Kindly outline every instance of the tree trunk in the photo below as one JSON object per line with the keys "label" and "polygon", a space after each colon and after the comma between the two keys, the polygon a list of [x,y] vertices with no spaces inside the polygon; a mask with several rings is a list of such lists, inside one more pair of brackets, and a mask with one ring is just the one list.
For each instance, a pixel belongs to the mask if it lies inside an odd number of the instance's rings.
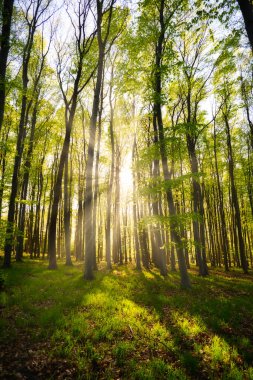
{"label": "tree trunk", "polygon": [[112,199],[113,185],[114,181],[115,161],[115,153],[114,130],[114,108],[112,103],[113,69],[113,65],[112,67],[110,83],[109,95],[110,113],[109,132],[111,148],[111,164],[109,176],[109,186],[107,192],[107,198],[106,221],[106,255],[107,269],[112,269],[111,260],[111,217]]}
{"label": "tree trunk", "polygon": [[115,176],[115,199],[114,218],[113,239],[113,254],[114,262],[117,263],[123,264],[122,250],[121,245],[121,230],[120,209],[120,182],[119,184],[120,178],[120,153],[119,148],[116,144],[116,155]]}
{"label": "tree trunk", "polygon": [[[141,270],[140,248],[140,247],[138,231],[138,216],[137,205],[138,199],[137,195],[136,174],[134,170],[133,172],[133,218],[134,226],[133,224],[134,234],[134,244],[135,250],[136,264],[136,268],[137,270]],[[135,163],[136,145],[136,135],[135,137],[132,152],[132,161],[133,167]]]}
{"label": "tree trunk", "polygon": [[[156,223],[156,225],[152,226],[152,230],[153,236],[152,242],[153,244],[152,249],[154,261],[154,264],[159,268],[162,275],[166,275],[167,270],[166,269],[166,263],[165,265],[163,256],[166,256],[164,247],[162,246],[164,245],[162,241],[161,232],[159,227],[159,223]],[[159,203],[158,196],[156,195],[152,197],[152,212],[153,216],[157,217],[161,215],[159,211]],[[155,180],[158,179],[159,175],[159,160],[154,160],[153,162],[153,166],[152,175]],[[158,136],[156,132],[154,140],[156,144],[158,141]],[[172,270],[175,270],[175,267],[173,267]]]}
{"label": "tree trunk", "polygon": [[24,94],[22,100],[21,116],[18,129],[18,135],[16,147],[16,152],[15,156],[13,173],[12,178],[12,184],[9,202],[7,225],[5,242],[4,253],[4,260],[3,267],[11,267],[11,254],[13,245],[14,237],[14,228],[15,212],[16,198],[18,191],[18,179],[20,166],[22,158],[24,137],[25,137],[25,124],[24,126],[25,119],[25,115],[27,98]]}
{"label": "tree trunk", "polygon": [[253,5],[252,0],[237,0],[238,3],[242,13],[247,33],[251,47],[253,53]]}
{"label": "tree trunk", "polygon": [[71,240],[70,219],[71,215],[70,208],[70,193],[69,188],[70,184],[69,177],[69,172],[68,157],[67,157],[65,162],[64,175],[64,222],[65,242],[66,263],[67,267],[72,265],[71,256],[71,248],[70,246]]}
{"label": "tree trunk", "polygon": [[25,224],[25,218],[26,208],[27,192],[29,180],[31,164],[31,160],[33,151],[34,139],[35,128],[37,119],[37,113],[38,99],[37,99],[33,110],[31,124],[31,130],[30,134],[28,150],[26,160],[24,166],[25,171],[24,173],[22,186],[21,193],[21,199],[22,203],[20,204],[19,217],[18,226],[19,234],[17,238],[16,253],[16,261],[22,261],[23,251],[24,232]]}
{"label": "tree trunk", "polygon": [[237,192],[235,184],[234,173],[234,164],[232,146],[231,142],[230,127],[228,117],[226,114],[223,114],[226,127],[227,141],[228,156],[229,174],[231,186],[231,196],[235,214],[235,219],[238,235],[239,249],[240,253],[241,265],[245,274],[248,273],[248,266],[245,249],[244,239],[243,239],[241,219],[240,210]]}
{"label": "tree trunk", "polygon": [[83,228],[83,177],[81,161],[83,159],[79,159],[79,166],[78,171],[79,169],[78,182],[78,205],[77,220],[76,227],[75,252],[76,260],[81,260],[83,257],[83,232],[82,234]]}
{"label": "tree trunk", "polygon": [[221,223],[222,241],[222,249],[223,253],[225,270],[227,271],[229,270],[228,261],[228,249],[229,249],[227,233],[225,215],[224,211],[223,198],[223,193],[221,188],[219,172],[217,154],[216,139],[217,141],[216,134],[215,123],[214,125],[214,149],[215,167],[217,182],[218,195],[219,213]]}
{"label": "tree trunk", "polygon": [[7,143],[9,135],[10,129],[10,123],[7,124],[9,124],[6,128],[6,129],[3,133],[2,142],[2,146],[3,146],[2,150],[0,154],[0,161],[1,171],[0,190],[0,221],[2,218],[2,207],[4,191],[5,183],[6,162],[7,156]]}
{"label": "tree trunk", "polygon": [[93,243],[96,245],[92,248],[95,253],[93,259],[93,270],[97,270],[96,250],[97,238],[97,227],[98,223],[97,222],[98,216],[97,207],[98,209],[99,187],[99,170],[100,150],[101,140],[102,128],[102,124],[103,104],[104,96],[103,92],[104,76],[104,71],[103,74],[101,90],[100,103],[98,119],[98,133],[97,150],[96,154],[95,175],[94,195],[93,214],[93,222],[92,220],[93,228],[93,232],[94,236]]}
{"label": "tree trunk", "polygon": [[[205,246],[204,220],[204,215],[203,198],[199,181],[196,177],[199,172],[198,168],[198,164],[195,147],[195,142],[193,137],[187,134],[187,145],[191,168],[191,172],[193,176],[192,181],[193,210],[195,214],[195,218],[193,221],[193,229],[195,248],[197,263],[199,267],[199,274],[203,276],[208,275],[208,270],[206,261]],[[201,220],[200,223],[196,217],[200,216]]]}
{"label": "tree trunk", "polygon": [[34,257],[39,258],[40,256],[40,229],[41,209],[41,202],[43,187],[43,183],[44,179],[43,176],[42,169],[44,158],[43,156],[38,173],[37,186],[37,192],[36,205],[35,212],[34,231],[33,235],[34,247]]}
{"label": "tree trunk", "polygon": [[1,133],[4,117],[5,101],[6,95],[5,96],[6,83],[5,85],[6,78],[6,74],[7,62],[10,46],[10,37],[12,17],[13,10],[14,0],[4,0],[2,7],[2,27],[0,45],[0,131]]}
{"label": "tree trunk", "polygon": [[102,85],[104,61],[105,48],[104,43],[102,40],[102,22],[103,12],[102,8],[103,4],[98,0],[97,1],[97,34],[99,50],[98,66],[97,71],[96,84],[94,94],[92,112],[90,121],[89,134],[88,153],[86,171],[85,202],[84,200],[85,220],[85,266],[84,279],[90,280],[94,278],[93,269],[94,258],[95,254],[94,249],[95,246],[94,241],[94,236],[92,223],[93,217],[92,219],[93,188],[92,184],[93,178],[94,155],[97,120],[99,109],[100,94]]}
{"label": "tree trunk", "polygon": [[48,243],[49,265],[49,269],[57,269],[56,252],[56,231],[58,211],[58,207],[62,189],[62,182],[63,172],[66,160],[68,156],[70,143],[70,139],[73,120],[73,114],[70,122],[69,120],[66,125],[66,130],[64,142],[60,158],[59,166],[53,192],[53,198],[51,214],[49,227],[48,238]]}

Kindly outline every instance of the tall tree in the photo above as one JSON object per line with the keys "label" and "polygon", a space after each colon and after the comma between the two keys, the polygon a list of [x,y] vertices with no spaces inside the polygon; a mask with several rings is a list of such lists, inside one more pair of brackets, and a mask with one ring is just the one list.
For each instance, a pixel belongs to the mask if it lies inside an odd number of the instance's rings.
{"label": "tall tree", "polygon": [[[181,3],[177,1],[169,4],[164,0],[160,0],[158,6],[158,19],[159,26],[155,48],[155,61],[153,78],[154,98],[154,104],[153,108],[154,116],[154,131],[158,133],[159,139],[159,145],[162,164],[162,168],[165,181],[169,182],[171,178],[168,166],[168,161],[166,151],[166,145],[164,133],[162,110],[162,98],[163,58],[163,54],[166,41],[166,32],[169,25],[170,21],[175,14]],[[176,220],[177,213],[174,202],[172,190],[169,185],[166,190],[166,196],[168,204],[170,216],[171,216],[171,224],[172,238],[176,246],[181,277],[181,283],[182,287],[190,287],[190,282],[186,266],[182,245],[180,233],[176,224]],[[166,262],[164,257],[163,258],[164,266]]]}
{"label": "tall tree", "polygon": [[93,279],[93,265],[95,253],[94,249],[96,245],[94,241],[95,235],[93,232],[92,218],[93,190],[93,173],[96,131],[100,100],[105,56],[107,52],[111,47],[113,43],[118,36],[122,29],[122,24],[110,39],[111,26],[113,17],[114,4],[115,4],[117,0],[111,0],[107,3],[103,0],[96,0],[96,28],[97,32],[98,54],[96,82],[93,99],[92,111],[90,120],[89,131],[88,156],[87,160],[86,173],[85,196],[84,206],[85,214],[85,265],[84,278],[89,280]]}
{"label": "tall tree", "polygon": [[216,124],[214,119],[214,150],[215,168],[217,183],[218,197],[219,211],[221,223],[222,241],[222,249],[223,253],[225,270],[228,271],[229,269],[228,257],[229,253],[229,247],[225,216],[224,207],[224,202],[223,198],[224,198],[223,192],[221,186],[220,174],[219,171],[217,153],[217,139]]}
{"label": "tall tree", "polygon": [[237,229],[239,245],[239,248],[241,263],[244,273],[248,273],[248,265],[246,257],[245,244],[242,227],[241,215],[237,191],[235,183],[234,168],[235,166],[231,138],[231,132],[230,121],[231,113],[230,92],[225,83],[224,94],[224,104],[222,108],[222,114],[225,126],[227,140],[228,158],[228,165],[229,173],[231,188],[231,192],[232,204],[234,209],[235,215],[235,221]]}

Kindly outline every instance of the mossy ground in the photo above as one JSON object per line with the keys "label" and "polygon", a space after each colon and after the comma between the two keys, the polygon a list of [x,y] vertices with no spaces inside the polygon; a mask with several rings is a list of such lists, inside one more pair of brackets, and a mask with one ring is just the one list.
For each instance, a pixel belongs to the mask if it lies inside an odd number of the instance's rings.
{"label": "mossy ground", "polygon": [[90,282],[84,280],[82,272],[83,265],[78,263],[71,267],[66,267],[62,262],[56,271],[48,271],[46,262],[25,260],[25,263],[14,263],[12,269],[3,271],[5,286],[1,294],[1,312],[0,333],[2,372],[2,378],[11,379],[151,379],[253,379],[253,275],[245,276],[236,271],[226,274],[220,270],[212,271],[210,277],[200,278],[195,270],[190,271],[192,290],[180,290],[179,273],[170,273],[167,278],[161,277],[156,269],[138,272],[132,266],[117,266],[110,272],[102,268],[96,273],[95,280]]}

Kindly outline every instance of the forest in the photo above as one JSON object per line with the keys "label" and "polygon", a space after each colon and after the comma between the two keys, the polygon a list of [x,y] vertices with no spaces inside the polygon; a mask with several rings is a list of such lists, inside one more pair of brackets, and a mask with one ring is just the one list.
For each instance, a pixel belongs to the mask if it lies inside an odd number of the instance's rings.
{"label": "forest", "polygon": [[143,379],[147,380],[178,379],[253,379],[253,51],[253,0],[0,0],[0,327],[0,379]]}

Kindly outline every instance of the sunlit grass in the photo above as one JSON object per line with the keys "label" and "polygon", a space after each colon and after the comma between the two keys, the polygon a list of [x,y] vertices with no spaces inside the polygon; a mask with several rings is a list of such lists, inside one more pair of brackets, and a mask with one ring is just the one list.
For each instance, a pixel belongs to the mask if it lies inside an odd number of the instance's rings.
{"label": "sunlit grass", "polygon": [[192,316],[188,314],[182,315],[182,313],[178,312],[173,312],[172,316],[175,324],[181,329],[184,334],[190,337],[193,337],[197,335],[206,330],[206,326],[202,322],[200,317],[192,317]]}
{"label": "sunlit grass", "polygon": [[49,360],[63,358],[76,366],[81,379],[193,379],[198,378],[253,379],[253,371],[251,367],[253,356],[252,336],[248,327],[253,315],[252,295],[253,283],[245,278],[241,281],[237,277],[235,282],[219,273],[206,279],[192,275],[193,289],[186,291],[179,289],[179,273],[170,274],[166,280],[156,270],[137,272],[134,268],[124,266],[116,267],[110,272],[103,270],[96,273],[96,278],[93,282],[83,281],[82,265],[77,264],[70,268],[60,263],[58,271],[48,271],[46,263],[39,261],[35,263],[15,264],[12,270],[6,272],[6,284],[5,291],[1,293],[3,316],[0,326],[1,341],[17,340],[20,331],[35,343],[44,340],[51,342],[51,348],[48,354]]}
{"label": "sunlit grass", "polygon": [[204,346],[203,351],[210,359],[211,363],[211,367],[214,368],[221,364],[227,365],[231,362],[232,362],[238,357],[238,353],[237,352],[234,348],[230,347],[228,343],[224,342],[226,341],[215,334],[214,336],[211,340],[210,344]]}

